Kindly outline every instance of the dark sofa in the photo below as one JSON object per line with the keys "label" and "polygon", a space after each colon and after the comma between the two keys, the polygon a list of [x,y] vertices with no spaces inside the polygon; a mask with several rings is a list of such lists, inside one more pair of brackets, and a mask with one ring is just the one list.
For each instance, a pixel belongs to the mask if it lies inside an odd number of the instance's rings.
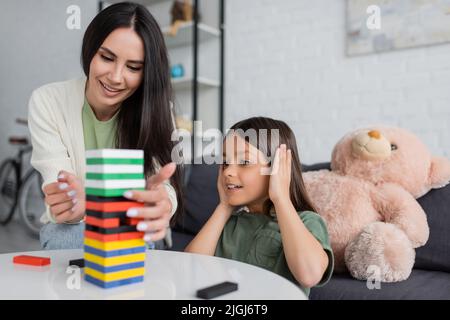
{"label": "dark sofa", "polygon": [[[450,299],[450,184],[443,188],[433,190],[417,200],[426,212],[431,234],[426,245],[416,250],[416,260],[414,268],[408,280],[396,283],[381,283],[380,289],[368,289],[367,282],[354,279],[348,274],[334,274],[329,283],[323,287],[311,289],[310,299],[316,300],[339,299]],[[180,217],[172,231],[173,245],[171,250],[182,251],[212,213],[218,203],[219,199],[216,187],[218,165],[199,164],[186,166],[185,193],[186,204],[185,213]],[[304,166],[304,171],[318,170],[329,167],[329,162],[310,166]]]}

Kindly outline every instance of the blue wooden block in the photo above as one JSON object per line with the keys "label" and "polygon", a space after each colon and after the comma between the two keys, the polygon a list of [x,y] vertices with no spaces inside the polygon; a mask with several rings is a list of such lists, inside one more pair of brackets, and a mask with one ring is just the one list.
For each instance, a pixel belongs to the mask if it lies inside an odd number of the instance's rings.
{"label": "blue wooden block", "polygon": [[94,278],[88,275],[85,275],[85,279],[86,281],[103,288],[111,288],[120,286],[134,283],[143,282],[144,278],[143,276],[142,276],[115,281],[105,282]]}
{"label": "blue wooden block", "polygon": [[88,267],[103,273],[107,273],[114,272],[131,269],[140,268],[144,267],[145,266],[145,262],[143,261],[125,264],[115,266],[105,267],[95,263],[86,260],[85,263],[85,267]]}
{"label": "blue wooden block", "polygon": [[131,254],[142,253],[146,251],[146,247],[145,246],[126,249],[125,249],[106,251],[98,249],[85,245],[84,247],[84,251],[88,253],[103,257],[111,257],[124,255]]}

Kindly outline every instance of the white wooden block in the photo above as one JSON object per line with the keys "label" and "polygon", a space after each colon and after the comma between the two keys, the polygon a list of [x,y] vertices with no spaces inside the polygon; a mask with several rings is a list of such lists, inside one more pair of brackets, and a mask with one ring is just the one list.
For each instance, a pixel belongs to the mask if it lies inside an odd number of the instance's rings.
{"label": "white wooden block", "polygon": [[137,159],[142,159],[144,158],[144,154],[143,150],[118,149],[97,149],[93,150],[87,150],[85,154],[87,159],[92,158],[104,158]]}

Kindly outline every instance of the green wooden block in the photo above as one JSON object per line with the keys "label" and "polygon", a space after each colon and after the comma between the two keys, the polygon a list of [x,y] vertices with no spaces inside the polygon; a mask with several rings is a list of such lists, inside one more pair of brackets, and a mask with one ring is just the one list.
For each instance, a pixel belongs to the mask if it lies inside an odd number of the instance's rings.
{"label": "green wooden block", "polygon": [[86,160],[86,164],[89,165],[114,164],[121,165],[126,164],[143,165],[144,163],[144,159],[133,159],[113,158],[87,158]]}

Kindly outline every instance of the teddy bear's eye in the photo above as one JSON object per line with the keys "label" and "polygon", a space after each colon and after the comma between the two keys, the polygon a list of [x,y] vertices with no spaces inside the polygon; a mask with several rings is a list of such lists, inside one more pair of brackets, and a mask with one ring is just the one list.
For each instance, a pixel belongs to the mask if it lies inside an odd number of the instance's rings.
{"label": "teddy bear's eye", "polygon": [[393,144],[391,144],[391,150],[393,151],[398,149],[397,145]]}

